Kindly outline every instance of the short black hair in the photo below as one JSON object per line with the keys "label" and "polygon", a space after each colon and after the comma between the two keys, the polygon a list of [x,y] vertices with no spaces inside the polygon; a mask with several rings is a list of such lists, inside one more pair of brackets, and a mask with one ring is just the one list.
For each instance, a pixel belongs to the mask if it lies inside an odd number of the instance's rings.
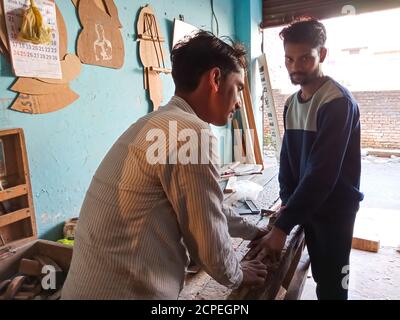
{"label": "short black hair", "polygon": [[231,45],[215,36],[210,32],[201,30],[192,36],[186,37],[175,45],[171,53],[172,71],[172,76],[177,90],[185,92],[191,92],[195,90],[199,84],[201,76],[209,70],[215,67],[220,68],[223,77],[233,72],[240,72],[240,68],[246,69],[246,58],[245,60],[246,51],[243,45],[233,42],[231,39],[227,38],[231,43]]}
{"label": "short black hair", "polygon": [[280,38],[284,41],[284,44],[288,43],[305,43],[310,45],[314,48],[324,47],[327,38],[325,26],[320,22],[314,18],[310,17],[300,17],[294,21],[288,26],[283,29],[279,34]]}

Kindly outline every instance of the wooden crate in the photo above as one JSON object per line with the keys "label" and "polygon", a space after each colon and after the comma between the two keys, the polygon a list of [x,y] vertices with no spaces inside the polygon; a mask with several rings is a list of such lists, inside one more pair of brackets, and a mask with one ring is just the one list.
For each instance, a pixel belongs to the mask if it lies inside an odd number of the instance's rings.
{"label": "wooden crate", "polygon": [[0,281],[10,278],[18,272],[20,260],[23,258],[30,259],[37,255],[47,256],[56,262],[64,271],[68,271],[72,257],[72,247],[51,241],[43,240],[34,240],[25,244],[20,247],[9,250],[3,250],[3,253],[0,252]]}
{"label": "wooden crate", "polygon": [[68,272],[70,263],[72,256],[72,247],[60,244],[56,242],[41,240],[37,240],[37,229],[33,204],[29,170],[24,134],[22,129],[9,129],[0,131],[0,180],[2,183],[0,190],[0,281],[11,278],[18,273],[19,265],[22,258],[30,259],[38,255],[46,256],[50,258],[61,267],[64,272]]}

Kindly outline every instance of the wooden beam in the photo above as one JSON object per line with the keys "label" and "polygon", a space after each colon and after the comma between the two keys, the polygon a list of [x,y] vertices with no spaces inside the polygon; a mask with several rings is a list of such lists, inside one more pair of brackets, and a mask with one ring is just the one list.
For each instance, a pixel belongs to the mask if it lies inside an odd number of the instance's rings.
{"label": "wooden beam", "polygon": [[31,217],[30,209],[23,209],[10,213],[5,214],[1,216],[0,217],[0,227],[4,227],[5,226],[19,221]]}
{"label": "wooden beam", "polygon": [[229,177],[228,181],[226,187],[225,185],[224,193],[232,193],[236,191],[235,188],[236,188],[235,183],[236,185],[237,177],[235,176],[231,177]]}
{"label": "wooden beam", "polygon": [[26,184],[22,184],[24,185],[19,185],[15,187],[9,188],[3,191],[0,191],[0,202],[6,201],[20,196],[26,195],[28,192]]}
{"label": "wooden beam", "polygon": [[162,37],[152,37],[147,35],[141,34],[139,34],[138,37],[139,39],[148,40],[154,41],[165,42],[165,39]]}
{"label": "wooden beam", "polygon": [[246,162],[246,163],[250,164],[254,164],[256,163],[254,151],[254,146],[252,137],[250,134],[249,129],[250,129],[248,120],[247,111],[245,106],[244,93],[242,93],[241,96],[242,106],[240,109],[241,121],[243,132],[243,144],[245,148]]}
{"label": "wooden beam", "polygon": [[378,252],[380,247],[380,243],[379,239],[365,238],[353,237],[352,244],[352,248],[355,249],[372,252]]}
{"label": "wooden beam", "polygon": [[308,253],[303,253],[292,280],[290,283],[285,296],[285,300],[300,300],[307,277],[310,265],[310,259]]}
{"label": "wooden beam", "polygon": [[259,164],[263,165],[263,157],[257,131],[253,109],[252,101],[250,91],[249,83],[247,74],[245,74],[245,83],[244,87],[243,94],[245,105],[249,128],[250,129],[254,130],[253,145],[254,152],[255,158],[256,163]]}
{"label": "wooden beam", "polygon": [[155,67],[151,66],[148,68],[152,71],[154,71],[162,73],[168,74],[172,73],[172,70],[167,68]]}

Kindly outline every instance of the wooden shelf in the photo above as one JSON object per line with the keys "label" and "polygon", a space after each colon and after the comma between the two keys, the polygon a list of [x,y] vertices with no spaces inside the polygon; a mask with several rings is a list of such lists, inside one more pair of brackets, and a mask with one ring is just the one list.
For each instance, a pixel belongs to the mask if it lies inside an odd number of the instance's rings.
{"label": "wooden shelf", "polygon": [[0,178],[3,188],[0,188],[0,248],[3,246],[11,246],[15,243],[30,241],[37,236],[35,216],[29,174],[29,169],[24,134],[22,129],[9,129],[7,130],[0,130],[0,140],[2,147],[0,151],[1,171],[2,176]]}
{"label": "wooden shelf", "polygon": [[30,217],[31,216],[30,209],[23,209],[16,211],[6,214],[0,216],[0,227],[3,227],[19,221]]}
{"label": "wooden shelf", "polygon": [[27,195],[28,193],[28,189],[26,184],[22,184],[24,185],[19,185],[15,187],[10,188],[3,191],[0,191],[0,202],[6,201],[20,196]]}

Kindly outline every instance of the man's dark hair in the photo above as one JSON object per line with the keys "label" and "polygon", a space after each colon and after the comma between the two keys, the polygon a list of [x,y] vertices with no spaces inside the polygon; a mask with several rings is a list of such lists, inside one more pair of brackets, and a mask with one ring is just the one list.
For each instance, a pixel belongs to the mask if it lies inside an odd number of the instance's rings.
{"label": "man's dark hair", "polygon": [[185,92],[191,92],[196,89],[200,81],[201,76],[209,70],[215,67],[220,68],[223,77],[233,72],[240,72],[240,69],[246,67],[246,58],[245,60],[246,51],[242,45],[235,43],[229,44],[218,38],[211,33],[206,31],[200,31],[191,37],[185,37],[185,39],[175,45],[171,53],[172,71],[172,76],[177,90]]}
{"label": "man's dark hair", "polygon": [[310,45],[314,48],[319,48],[324,46],[326,41],[326,30],[323,24],[317,20],[313,18],[307,17],[302,17],[297,20],[293,22],[287,27],[282,30],[279,34],[280,38],[284,41],[284,44],[288,43],[305,43]]}

